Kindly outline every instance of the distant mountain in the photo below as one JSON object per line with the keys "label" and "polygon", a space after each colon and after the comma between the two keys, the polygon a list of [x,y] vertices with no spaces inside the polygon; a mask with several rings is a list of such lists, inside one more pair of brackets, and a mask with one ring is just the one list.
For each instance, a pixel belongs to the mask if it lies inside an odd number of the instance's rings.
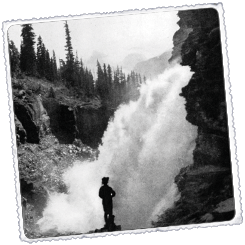
{"label": "distant mountain", "polygon": [[162,73],[169,65],[168,61],[171,56],[171,52],[173,51],[167,51],[165,52],[159,56],[155,57],[145,61],[140,62],[136,64],[133,70],[136,72],[141,74],[141,76],[145,76],[147,78],[153,78]]}
{"label": "distant mountain", "polygon": [[122,66],[123,70],[128,73],[132,71],[137,63],[141,62],[146,60],[146,57],[144,55],[137,53],[132,53],[128,55],[127,55],[119,65],[120,66]]}

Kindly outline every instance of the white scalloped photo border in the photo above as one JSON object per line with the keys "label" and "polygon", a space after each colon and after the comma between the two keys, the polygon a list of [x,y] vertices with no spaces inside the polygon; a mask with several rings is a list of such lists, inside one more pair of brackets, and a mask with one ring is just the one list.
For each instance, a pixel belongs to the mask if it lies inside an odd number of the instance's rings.
{"label": "white scalloped photo border", "polygon": [[[153,232],[159,231],[164,232],[168,231],[184,229],[203,228],[220,226],[235,225],[241,224],[243,220],[242,217],[242,211],[240,190],[239,169],[236,151],[235,128],[234,124],[232,99],[231,88],[232,86],[229,80],[229,66],[227,46],[227,40],[225,24],[224,11],[222,3],[216,4],[201,4],[185,6],[167,7],[161,7],[149,9],[133,10],[129,10],[106,13],[97,13],[63,16],[56,16],[45,18],[17,20],[11,20],[3,22],[2,28],[4,43],[4,48],[5,66],[7,82],[8,98],[10,127],[12,138],[12,145],[13,165],[15,173],[14,180],[15,178],[15,184],[17,211],[19,227],[20,239],[23,241],[30,243],[41,241],[48,241],[67,240],[79,238],[85,238],[102,237],[110,235],[116,236],[127,233],[128,234],[133,234]],[[219,14],[223,61],[224,74],[228,120],[229,129],[230,147],[232,166],[233,181],[235,204],[235,217],[230,221],[210,223],[190,225],[173,226],[161,228],[160,227],[156,228],[142,229],[137,230],[117,231],[110,233],[99,233],[70,236],[55,237],[35,239],[28,239],[24,234],[21,206],[21,197],[19,187],[19,175],[17,153],[17,148],[15,138],[15,129],[13,107],[13,103],[11,81],[7,39],[7,32],[10,27],[14,25],[20,24],[55,21],[90,18],[102,18],[108,16],[116,16],[125,15],[142,14],[162,12],[196,9],[200,9],[201,8],[215,8]]]}

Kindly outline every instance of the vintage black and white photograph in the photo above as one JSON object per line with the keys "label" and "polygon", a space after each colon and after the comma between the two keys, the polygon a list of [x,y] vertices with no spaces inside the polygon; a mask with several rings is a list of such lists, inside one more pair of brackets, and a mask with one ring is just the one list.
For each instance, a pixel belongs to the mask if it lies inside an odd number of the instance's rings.
{"label": "vintage black and white photograph", "polygon": [[7,33],[14,123],[14,139],[16,143],[18,183],[16,187],[20,193],[20,225],[26,238],[30,240],[69,236],[89,235],[160,228],[222,223],[233,220],[236,212],[234,194],[231,147],[228,106],[224,59],[220,11],[215,4],[207,7],[174,9],[160,9],[119,13],[27,21],[10,26]]}

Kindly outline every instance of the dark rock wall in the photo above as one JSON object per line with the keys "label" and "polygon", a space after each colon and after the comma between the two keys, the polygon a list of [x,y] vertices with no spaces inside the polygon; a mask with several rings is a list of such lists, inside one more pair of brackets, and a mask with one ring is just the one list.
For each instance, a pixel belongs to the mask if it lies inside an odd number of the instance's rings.
{"label": "dark rock wall", "polygon": [[[178,62],[184,66],[188,65],[194,73],[187,86],[183,88],[181,94],[186,100],[187,120],[194,125],[198,126],[198,135],[196,141],[196,146],[193,154],[194,162],[192,166],[182,169],[180,173],[175,180],[181,196],[175,204],[173,208],[167,210],[164,214],[160,216],[157,222],[153,222],[153,226],[163,226],[198,223],[221,221],[232,219],[234,216],[234,207],[230,152],[225,93],[221,43],[218,12],[214,9],[208,8],[209,9],[190,10],[178,12],[179,20],[178,24],[180,28],[175,34],[173,38],[174,46],[170,62]],[[225,202],[228,206],[226,211],[222,213],[217,212],[217,207],[221,202]]]}
{"label": "dark rock wall", "polygon": [[52,98],[44,98],[43,101],[43,105],[45,108],[50,118],[50,126],[52,133],[55,133],[59,131],[59,127],[60,111],[60,104],[56,99]]}
{"label": "dark rock wall", "polygon": [[96,109],[89,107],[77,107],[75,110],[76,121],[77,133],[77,138],[81,139],[83,143],[88,145],[94,148],[98,146],[101,142],[104,133],[107,127],[109,120],[110,116],[112,116],[112,112],[104,107],[99,107],[101,108]]}
{"label": "dark rock wall", "polygon": [[17,122],[16,127],[17,138],[19,137],[22,142],[26,141],[30,143],[39,143],[41,137],[49,132],[49,118],[45,109],[42,104],[42,100],[40,96],[32,93],[33,92],[27,91],[27,92],[22,90],[18,94],[14,94],[14,110],[16,118],[15,122]]}
{"label": "dark rock wall", "polygon": [[194,165],[205,165],[209,164],[227,167],[230,167],[229,137],[228,132],[225,93],[223,68],[218,13],[215,9],[209,8],[207,9],[179,11],[178,15],[180,19],[178,23],[180,28],[174,36],[174,47],[170,61],[176,59],[180,61],[181,65],[187,65],[191,67],[191,70],[195,72],[187,86],[183,88],[181,96],[185,97],[186,101],[187,120],[194,125],[198,126],[198,132],[197,145],[194,154]]}
{"label": "dark rock wall", "polygon": [[71,144],[75,139],[80,139],[85,144],[91,147],[96,148],[101,142],[104,132],[107,127],[109,119],[112,114],[110,111],[103,107],[98,107],[86,106],[82,107],[78,106],[71,107],[67,105],[59,103],[56,99],[52,98],[47,98],[43,100],[44,107],[45,107],[50,118],[50,126],[52,133],[56,136],[60,143]]}
{"label": "dark rock wall", "polygon": [[195,72],[188,85],[182,90],[182,94],[186,99],[187,120],[193,124],[198,126],[198,131],[197,146],[194,152],[194,164],[199,165],[213,164],[226,167],[230,167],[229,137],[228,132],[225,93],[223,68],[221,43],[220,36],[218,12],[214,9],[200,9],[202,10],[179,11],[180,23],[180,28],[192,27],[193,31],[189,34],[181,48],[182,65],[189,65],[194,72]]}
{"label": "dark rock wall", "polygon": [[59,142],[59,143],[64,144],[72,144],[75,139],[76,135],[76,123],[73,109],[69,106],[64,104],[62,104],[54,98],[46,98],[43,100],[43,104],[50,118],[50,126],[52,134],[55,135]]}

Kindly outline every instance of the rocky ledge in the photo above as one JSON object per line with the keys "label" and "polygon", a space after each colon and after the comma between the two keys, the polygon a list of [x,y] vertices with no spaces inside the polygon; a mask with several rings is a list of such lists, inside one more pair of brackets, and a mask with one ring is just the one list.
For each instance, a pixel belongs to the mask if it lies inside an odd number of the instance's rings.
{"label": "rocky ledge", "polygon": [[163,226],[193,224],[207,223],[228,220],[232,219],[235,213],[234,208],[233,189],[230,169],[208,165],[196,168],[192,166],[182,169],[180,174],[176,177],[175,182],[181,194],[180,199],[175,204],[173,208],[169,209],[163,214],[159,218],[157,222],[153,222],[153,226]]}

